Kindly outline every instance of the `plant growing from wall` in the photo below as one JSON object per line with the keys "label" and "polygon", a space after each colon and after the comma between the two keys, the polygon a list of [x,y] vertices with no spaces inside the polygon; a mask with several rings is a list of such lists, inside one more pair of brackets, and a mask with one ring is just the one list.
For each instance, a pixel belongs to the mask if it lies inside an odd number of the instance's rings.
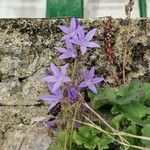
{"label": "plant growing from wall", "polygon": [[[59,106],[59,114],[49,120],[43,122],[50,128],[56,128],[61,129],[56,137],[54,144],[50,146],[50,150],[86,150],[121,149],[150,149],[150,139],[149,135],[150,123],[150,83],[143,83],[139,81],[134,81],[130,83],[121,85],[117,87],[99,86],[97,85],[102,82],[105,86],[105,78],[95,76],[95,69],[94,65],[88,72],[78,64],[78,60],[88,52],[89,48],[99,48],[99,45],[92,41],[92,39],[96,32],[95,28],[85,34],[83,27],[76,18],[71,18],[70,27],[62,26],[58,26],[64,33],[63,39],[66,46],[64,47],[55,47],[55,49],[61,55],[57,58],[65,62],[63,66],[59,67],[52,63],[49,68],[46,69],[46,76],[42,79],[48,86],[49,95],[41,96],[41,100],[49,105],[48,113],[50,113],[54,111],[57,106]],[[85,96],[84,90],[87,90],[90,101],[88,102]],[[74,63],[66,63],[68,59]]]}

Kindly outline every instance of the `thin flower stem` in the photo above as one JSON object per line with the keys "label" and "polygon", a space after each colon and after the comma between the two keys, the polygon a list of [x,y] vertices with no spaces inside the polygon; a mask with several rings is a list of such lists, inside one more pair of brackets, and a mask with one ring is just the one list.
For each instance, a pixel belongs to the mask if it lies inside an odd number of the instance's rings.
{"label": "thin flower stem", "polygon": [[150,138],[148,137],[143,136],[139,136],[128,133],[122,132],[118,131],[115,129],[108,124],[102,117],[91,108],[85,103],[82,104],[86,107],[96,115],[104,124],[112,130],[112,131],[117,133],[116,135],[118,135],[118,133],[119,132],[120,135],[122,136],[126,136],[136,138],[150,141]]}
{"label": "thin flower stem", "polygon": [[113,140],[117,142],[122,145],[126,145],[125,146],[134,148],[142,150],[150,150],[150,148],[143,147],[130,144],[127,144],[116,139],[112,136],[113,134],[112,135],[108,132],[104,130],[100,127],[96,125],[92,122],[90,125],[90,123],[86,123],[78,120],[74,120],[80,123],[88,126],[96,129],[104,133],[108,136]]}
{"label": "thin flower stem", "polygon": [[65,139],[64,150],[68,150],[67,149],[68,136],[69,124],[67,117],[68,117],[68,110],[66,110],[66,114],[67,124],[67,129],[65,135]]}
{"label": "thin flower stem", "polygon": [[70,141],[70,150],[72,149],[72,143],[73,133],[75,120],[77,115],[77,111],[78,111],[80,106],[76,105],[75,107],[75,111],[72,123],[71,131],[71,135],[70,138],[71,136]]}
{"label": "thin flower stem", "polygon": [[126,136],[140,139],[145,140],[146,140],[150,141],[150,137],[141,136],[135,135],[129,133],[121,132],[120,130],[120,135],[122,136]]}
{"label": "thin flower stem", "polygon": [[96,115],[106,126],[110,128],[113,132],[117,130],[115,129],[108,124],[102,117],[91,108],[89,107],[87,103],[83,103],[83,105]]}
{"label": "thin flower stem", "polygon": [[[118,135],[122,143],[126,142],[127,144],[131,144],[119,134],[120,133],[116,131],[112,131],[113,133],[116,132],[118,133],[116,135]],[[95,125],[90,119],[85,116],[84,116],[91,124]],[[103,130],[103,133],[105,131],[105,133],[109,133],[111,135],[115,135],[111,133],[110,132],[106,132],[106,131],[101,128],[101,130]],[[124,144],[124,146],[126,150],[126,146]]]}
{"label": "thin flower stem", "polygon": [[127,50],[128,46],[126,45],[125,47],[123,59],[123,70],[122,68],[123,72],[123,83],[127,82],[126,81],[125,69],[127,62],[126,58],[127,60]]}
{"label": "thin flower stem", "polygon": [[130,12],[127,17],[128,22],[129,22],[127,30],[127,39],[126,44],[124,49],[123,62],[123,69],[122,67],[123,75],[123,83],[127,82],[126,81],[125,69],[127,62],[127,53],[129,46],[128,41],[130,37],[131,25],[131,18],[130,20],[131,16],[131,12]]}
{"label": "thin flower stem", "polygon": [[[117,130],[110,126],[103,118],[92,109],[86,104],[84,102],[85,105],[83,106],[85,106],[99,118],[106,126],[112,130],[112,132],[117,132],[118,133]],[[120,136],[120,135],[121,134],[117,134],[123,143],[124,141],[129,144],[129,142],[127,140]],[[125,145],[124,144],[124,146],[125,146]]]}

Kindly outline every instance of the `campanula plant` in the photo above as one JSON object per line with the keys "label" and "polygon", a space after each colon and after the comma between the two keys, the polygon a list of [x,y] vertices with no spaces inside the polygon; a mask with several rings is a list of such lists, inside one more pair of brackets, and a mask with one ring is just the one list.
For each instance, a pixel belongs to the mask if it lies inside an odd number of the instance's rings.
{"label": "campanula plant", "polygon": [[[71,100],[77,100],[77,99],[80,94],[79,94],[83,88],[87,88],[91,90],[91,91],[95,93],[97,92],[96,85],[105,79],[102,77],[95,77],[94,72],[95,70],[93,66],[88,73],[84,70],[82,72],[80,77],[81,81],[77,81],[77,78],[76,80],[74,76],[73,78],[67,76],[67,70],[69,66],[69,64],[60,67],[60,69],[52,63],[51,62],[50,68],[47,69],[50,71],[50,74],[42,78],[43,81],[47,83],[49,91],[50,91],[50,95],[46,96],[41,96],[41,100],[46,103],[50,106],[49,109],[50,110],[56,105],[63,100],[64,96],[63,97],[64,92],[68,91],[68,98]],[[62,54],[57,58],[62,60],[70,58],[77,59],[81,53],[83,56],[86,52],[88,47],[89,48],[95,48],[100,47],[99,45],[94,42],[91,41],[96,32],[96,29],[91,29],[93,30],[89,31],[85,36],[84,29],[80,24],[78,20],[74,18],[72,18],[70,23],[70,27],[62,26],[58,26],[65,34],[63,37],[64,41],[65,39],[66,48],[59,47],[55,47],[55,50]],[[75,84],[70,86],[70,83],[74,83]],[[64,86],[65,84],[66,89],[65,91]],[[79,45],[80,49],[77,49]],[[75,71],[74,69],[73,72]]]}
{"label": "campanula plant", "polygon": [[[57,27],[64,32],[65,35],[61,38],[64,40],[65,46],[63,47],[54,47],[54,49],[61,55],[57,58],[60,60],[70,59],[70,58],[74,60],[73,68],[70,72],[69,68],[72,64],[66,64],[63,66],[56,66],[55,64],[51,63],[49,68],[47,68],[47,72],[46,76],[41,79],[46,83],[48,87],[49,93],[48,95],[42,96],[40,98],[43,102],[49,105],[48,112],[52,111],[55,106],[59,104],[60,104],[61,108],[62,114],[64,114],[65,121],[67,125],[67,129],[66,129],[69,135],[72,135],[73,131],[73,128],[78,128],[80,127],[80,123],[76,122],[75,119],[80,116],[81,118],[82,114],[78,115],[78,111],[81,109],[85,110],[82,108],[82,104],[85,100],[84,99],[84,89],[90,90],[91,92],[96,93],[97,93],[97,91],[96,86],[104,80],[104,78],[102,77],[96,77],[94,73],[95,71],[94,65],[90,70],[91,71],[85,71],[87,70],[83,69],[80,74],[75,73],[78,66],[77,61],[80,56],[85,54],[89,48],[99,48],[100,46],[96,43],[92,41],[92,39],[96,32],[96,29],[93,29],[87,33],[84,32],[84,27],[80,25],[79,21],[77,19],[73,18],[72,18],[70,23],[70,27],[62,26],[63,25]],[[51,128],[56,126],[56,120],[49,121],[47,120],[43,122],[43,123]],[[67,143],[69,139],[67,135],[65,139],[65,143]],[[70,147],[71,149],[71,144],[72,142],[70,139]],[[71,112],[67,111],[71,109]],[[71,116],[68,115],[71,114]],[[63,121],[63,116],[62,119]],[[71,119],[74,118],[73,120]]]}
{"label": "campanula plant", "polygon": [[[84,57],[90,48],[99,48],[100,46],[92,39],[96,33],[97,29],[95,28],[90,31],[85,32],[83,25],[76,18],[72,18],[68,26],[60,25],[58,27],[63,33],[62,41],[64,46],[62,47],[53,47],[59,55],[57,60],[64,61],[62,66],[58,66],[52,62],[49,68],[46,69],[46,74],[42,79],[48,87],[48,94],[40,97],[41,100],[48,105],[48,112],[52,114],[53,112],[58,111],[57,115],[52,118],[43,121],[43,124],[51,128],[55,128],[60,129],[55,143],[50,148],[50,150],[94,150],[117,149],[150,149],[150,95],[150,84],[134,81],[128,84],[119,85],[123,82],[126,83],[126,66],[128,62],[127,52],[131,49],[131,45],[129,45],[129,40],[132,32],[127,34],[127,42],[125,42],[123,57],[123,66],[121,71],[122,75],[122,79],[118,78],[118,74],[113,73],[112,77],[116,79],[119,86],[115,87],[100,87],[97,89],[98,84],[105,80],[103,76],[99,77],[95,75],[95,67],[93,66],[88,70],[82,67],[79,63],[81,57]],[[112,66],[113,59],[113,50],[111,32],[113,31],[111,19],[110,17],[106,23],[107,28],[104,28],[104,48],[106,51],[106,55],[109,55],[109,61]],[[126,30],[131,31],[131,20],[130,18],[134,3],[134,0],[129,0],[129,3],[125,6],[125,10],[127,17],[128,26]],[[130,51],[130,56],[132,52]]]}

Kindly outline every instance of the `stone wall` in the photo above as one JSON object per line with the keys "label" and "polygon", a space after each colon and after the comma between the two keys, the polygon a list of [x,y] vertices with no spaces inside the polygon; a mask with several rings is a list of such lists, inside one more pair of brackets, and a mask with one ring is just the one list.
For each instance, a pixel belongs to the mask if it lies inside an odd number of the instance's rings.
{"label": "stone wall", "polygon": [[[44,70],[52,61],[59,66],[64,63],[56,59],[58,55],[53,47],[63,45],[61,40],[62,34],[56,25],[64,24],[68,25],[69,19],[63,19],[50,20],[42,19],[1,19],[0,22],[0,138],[1,136],[0,145],[1,145],[0,150],[14,150],[18,149],[25,150],[39,149],[43,150],[46,149],[51,141],[50,137],[47,133],[47,129],[43,127],[40,123],[42,120],[48,118],[47,111],[47,106],[43,105],[39,100],[39,96],[48,93],[45,84],[40,80],[44,75]],[[121,81],[123,55],[127,39],[129,39],[129,49],[127,54],[128,63],[126,67],[126,76],[129,81],[136,78],[140,79],[142,81],[150,82],[150,20],[143,19],[141,20],[131,20],[131,24],[129,25],[128,21],[121,19],[111,19],[111,29],[106,29],[106,25],[108,22],[108,18],[101,18],[94,20],[80,20],[85,26],[86,31],[96,27],[97,28],[97,32],[94,38],[94,41],[101,45],[101,48],[89,50],[87,54],[83,57],[81,57],[78,63],[78,70],[85,68],[89,69],[93,64],[96,68],[96,74],[104,76],[109,85],[116,85],[115,76]],[[111,36],[111,48],[113,52],[112,58],[113,60],[111,66],[107,57],[106,42],[107,36],[106,32]],[[27,147],[25,147],[26,143],[32,140],[32,143]],[[14,139],[13,143],[11,139]],[[40,142],[40,146],[36,146],[39,144]]]}

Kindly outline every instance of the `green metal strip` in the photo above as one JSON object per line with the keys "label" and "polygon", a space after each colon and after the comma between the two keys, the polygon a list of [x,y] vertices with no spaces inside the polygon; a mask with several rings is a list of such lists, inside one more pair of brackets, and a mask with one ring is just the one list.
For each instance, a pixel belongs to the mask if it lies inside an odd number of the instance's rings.
{"label": "green metal strip", "polygon": [[139,5],[140,13],[140,17],[147,17],[147,7],[146,0],[139,0]]}
{"label": "green metal strip", "polygon": [[83,16],[83,0],[47,0],[46,12],[46,16],[47,18],[58,17],[75,17],[82,18]]}

